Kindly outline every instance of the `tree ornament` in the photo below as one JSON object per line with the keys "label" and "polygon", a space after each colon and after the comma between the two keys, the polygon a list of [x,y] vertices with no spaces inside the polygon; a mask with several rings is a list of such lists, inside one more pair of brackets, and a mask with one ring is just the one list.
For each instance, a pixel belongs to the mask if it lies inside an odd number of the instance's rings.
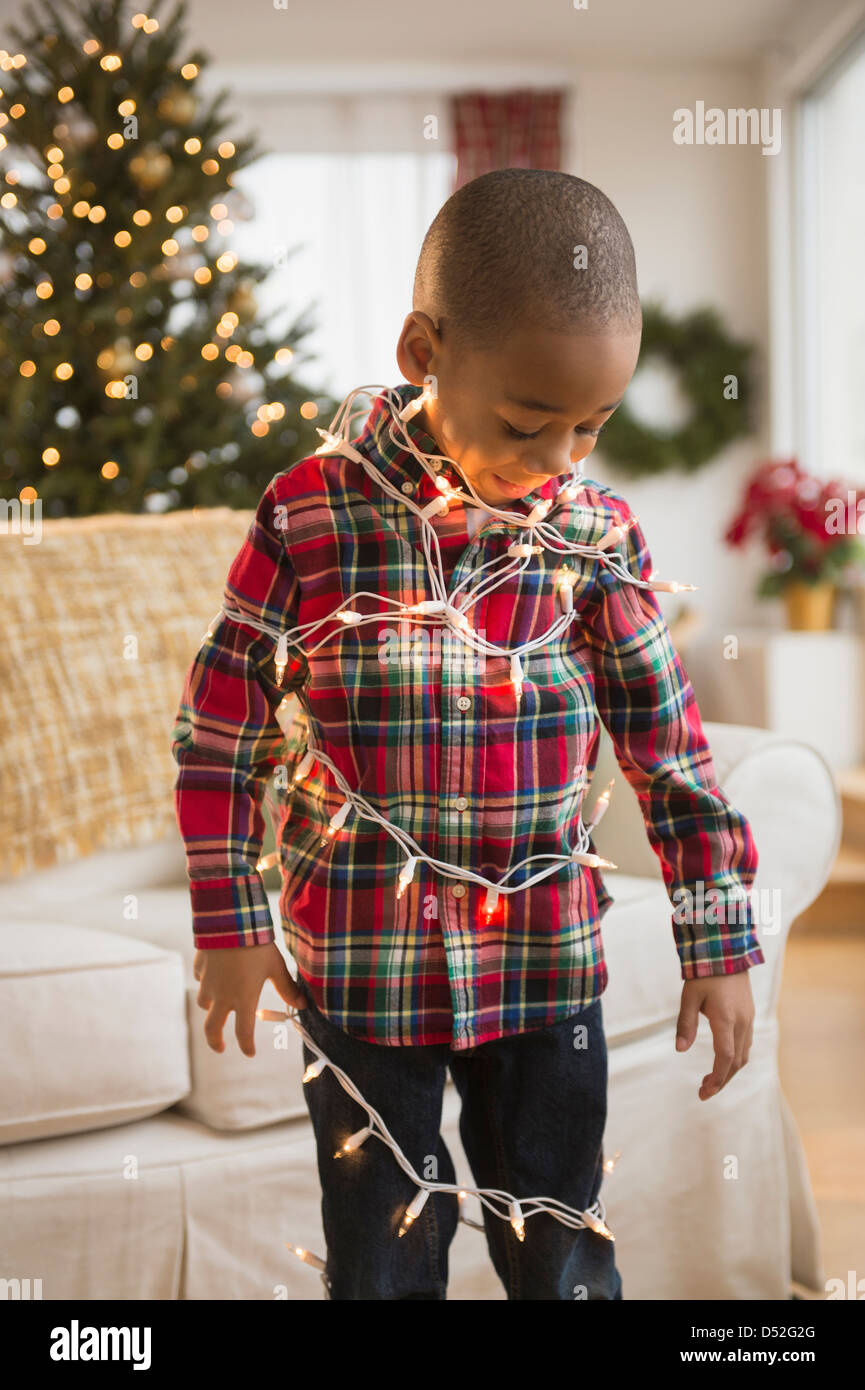
{"label": "tree ornament", "polygon": [[188,86],[184,88],[173,87],[161,98],[157,106],[157,114],[164,119],[183,125],[187,124],[194,119],[198,104],[194,94]]}
{"label": "tree ornament", "polygon": [[728,337],[714,308],[697,309],[676,320],[657,303],[644,304],[640,366],[653,356],[663,359],[675,372],[692,409],[690,417],[679,429],[659,431],[638,420],[624,400],[604,427],[596,450],[630,477],[653,476],[672,469],[692,473],[715,458],[730,442],[751,432],[753,345]]}
{"label": "tree ornament", "polygon": [[129,172],[141,190],[147,192],[154,191],[167,181],[172,171],[172,162],[168,154],[155,143],[151,143],[129,161]]}

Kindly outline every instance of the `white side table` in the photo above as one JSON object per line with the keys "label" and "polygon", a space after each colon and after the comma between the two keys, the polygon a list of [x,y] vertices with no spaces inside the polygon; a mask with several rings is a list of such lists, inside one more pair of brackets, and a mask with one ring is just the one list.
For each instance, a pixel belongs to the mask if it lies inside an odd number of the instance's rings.
{"label": "white side table", "polygon": [[[704,637],[686,660],[703,719],[760,726],[802,740],[817,748],[836,772],[865,763],[865,701],[863,697],[863,637],[850,631],[813,632],[748,628],[709,640]],[[727,650],[738,654],[725,656]]]}

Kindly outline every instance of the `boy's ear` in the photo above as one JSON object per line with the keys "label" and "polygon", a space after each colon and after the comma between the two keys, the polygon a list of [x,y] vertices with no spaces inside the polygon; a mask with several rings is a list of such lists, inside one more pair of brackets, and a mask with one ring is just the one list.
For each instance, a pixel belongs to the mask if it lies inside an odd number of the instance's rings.
{"label": "boy's ear", "polygon": [[396,353],[397,362],[404,379],[414,385],[423,386],[426,377],[435,371],[435,362],[440,346],[440,334],[431,317],[422,311],[413,310],[406,316],[397,346]]}

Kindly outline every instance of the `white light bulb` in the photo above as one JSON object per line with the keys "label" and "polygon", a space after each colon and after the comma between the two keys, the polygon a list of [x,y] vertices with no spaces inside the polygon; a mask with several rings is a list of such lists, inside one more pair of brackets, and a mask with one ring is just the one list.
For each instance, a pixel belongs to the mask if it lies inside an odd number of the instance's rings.
{"label": "white light bulb", "polygon": [[336,832],[344,823],[350,809],[350,803],[347,799],[334,815],[330,819],[327,831],[320,841],[321,846],[326,846],[328,842],[332,839]]}
{"label": "white light bulb", "polygon": [[624,521],[618,522],[597,541],[596,548],[600,550],[607,549],[616,544],[623,538],[630,527],[635,524],[638,519],[638,514],[632,514]]}
{"label": "white light bulb", "polygon": [[404,1235],[421,1211],[430,1194],[428,1189],[424,1188],[419,1190],[407,1208],[403,1216],[398,1233],[400,1237]]}
{"label": "white light bulb", "polygon": [[325,1057],[320,1057],[308,1065],[302,1077],[302,1082],[307,1083],[318,1076],[327,1064]]}
{"label": "white light bulb", "polygon": [[434,390],[430,384],[426,384],[419,396],[408,402],[398,413],[398,418],[404,422],[412,418],[425,406],[431,403],[435,396]]}
{"label": "white light bulb", "polygon": [[611,792],[615,779],[612,779],[604,790],[600,795],[593,809],[590,820],[587,823],[587,829],[591,830],[599,823],[608,808],[610,802]]}
{"label": "white light bulb", "polygon": [[318,432],[325,442],[314,451],[316,455],[326,454],[337,449],[342,442],[342,436],[331,433],[330,431],[320,427],[316,427],[316,432]]}
{"label": "white light bulb", "polygon": [[575,851],[571,855],[572,860],[592,868],[610,868],[614,869],[619,866],[594,853],[590,852],[579,852]]}
{"label": "white light bulb", "polygon": [[531,528],[540,522],[546,516],[552,505],[552,499],[542,499],[531,510],[526,519],[526,525]]}
{"label": "white light bulb", "polygon": [[683,584],[676,581],[652,580],[651,585],[652,590],[676,593],[682,591],[693,591],[698,587],[691,584]]}
{"label": "white light bulb", "polygon": [[275,656],[275,677],[277,686],[281,686],[287,664],[288,656],[288,638],[287,633],[283,632],[278,638]]}
{"label": "white light bulb", "polygon": [[614,1241],[615,1237],[603,1220],[589,1212],[581,1212],[583,1221],[592,1231],[603,1236],[610,1241]]}
{"label": "white light bulb", "polygon": [[310,1266],[322,1271],[326,1271],[326,1263],[322,1259],[311,1252],[301,1247],[291,1246],[289,1242],[285,1242],[289,1249],[292,1249],[297,1258]]}
{"label": "white light bulb", "polygon": [[413,879],[416,863],[417,865],[417,856],[410,856],[401,870],[399,875],[397,891],[397,899],[402,897],[408,885]]}
{"label": "white light bulb", "polygon": [[298,785],[308,773],[315,759],[314,752],[307,751],[295,771],[289,784],[292,788]]}
{"label": "white light bulb", "polygon": [[352,1134],[338,1150],[334,1153],[334,1158],[339,1158],[345,1155],[353,1152],[360,1147],[372,1131],[371,1126],[367,1126],[362,1129]]}
{"label": "white light bulb", "polygon": [[427,615],[443,614],[449,610],[449,605],[443,600],[425,600],[413,605],[407,606],[406,612],[418,612]]}
{"label": "white light bulb", "polygon": [[569,613],[573,612],[573,584],[576,577],[574,573],[566,567],[560,571],[559,591],[563,609],[564,612]]}
{"label": "white light bulb", "polygon": [[522,695],[523,683],[523,669],[518,655],[512,655],[510,661],[510,671],[516,700],[518,705]]}
{"label": "white light bulb", "polygon": [[519,1201],[515,1201],[510,1204],[510,1223],[518,1239],[522,1242],[525,1238],[525,1228],[524,1221]]}
{"label": "white light bulb", "polygon": [[488,921],[494,913],[498,902],[499,894],[499,890],[493,887],[487,889],[484,902],[483,911]]}

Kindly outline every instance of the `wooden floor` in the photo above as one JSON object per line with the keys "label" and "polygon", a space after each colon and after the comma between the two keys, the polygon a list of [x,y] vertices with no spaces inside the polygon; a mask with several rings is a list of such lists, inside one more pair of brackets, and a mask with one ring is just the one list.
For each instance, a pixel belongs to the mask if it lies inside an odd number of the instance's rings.
{"label": "wooden floor", "polygon": [[865,1279],[865,931],[834,936],[811,928],[800,931],[794,923],[787,946],[779,1009],[781,1039],[779,1057],[782,1086],[798,1125],[804,1145],[821,1226],[825,1277],[848,1279],[848,1270],[856,1270],[856,1279]]}

